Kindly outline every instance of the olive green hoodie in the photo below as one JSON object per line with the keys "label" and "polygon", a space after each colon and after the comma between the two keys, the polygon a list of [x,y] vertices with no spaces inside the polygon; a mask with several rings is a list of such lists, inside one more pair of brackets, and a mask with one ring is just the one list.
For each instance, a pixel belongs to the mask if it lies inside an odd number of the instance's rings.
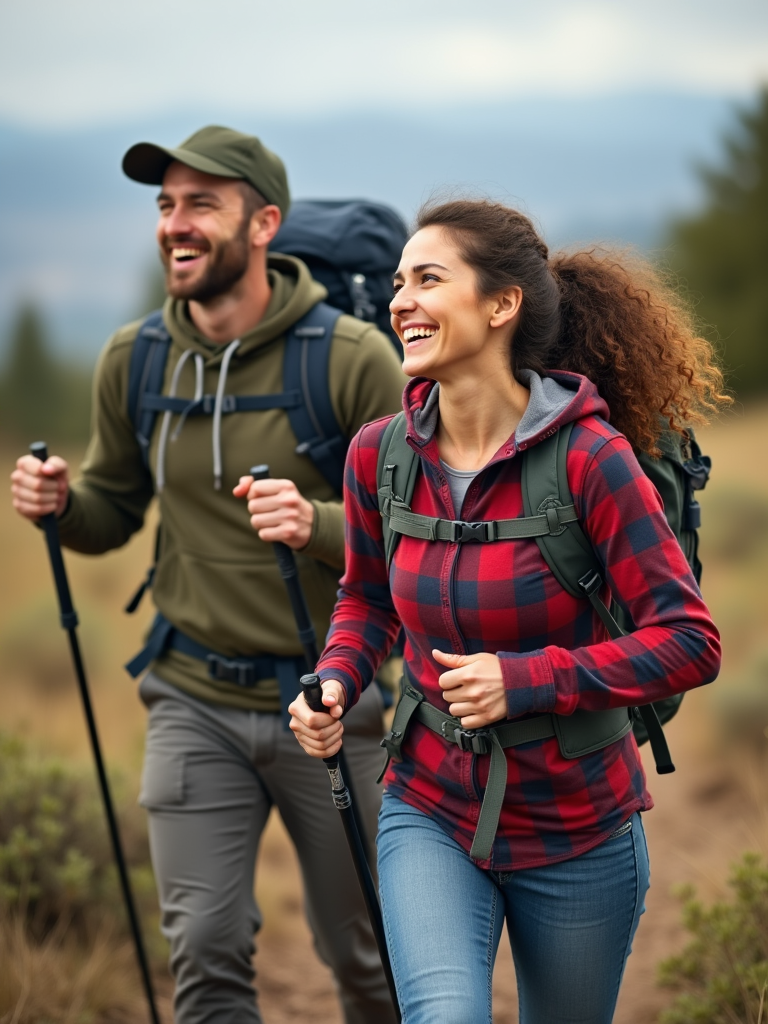
{"label": "olive green hoodie", "polygon": [[[310,460],[295,453],[297,442],[283,409],[225,415],[221,422],[222,482],[215,489],[211,416],[189,417],[173,439],[180,420],[174,416],[163,461],[165,484],[158,496],[162,523],[160,555],[152,594],[158,609],[185,634],[226,656],[298,656],[302,653],[286,592],[270,545],[261,541],[250,525],[244,500],[233,498],[232,489],[253,463],[269,463],[272,477],[291,479],[315,508],[312,538],[297,558],[308,605],[321,643],[327,632],[344,555],[342,504]],[[150,452],[150,471],[145,467],[126,408],[130,353],[140,322],[118,329],[103,349],[95,375],[92,435],[80,479],[73,484],[69,506],[59,521],[62,542],[76,551],[96,554],[123,545],[141,525],[155,488],[161,417],[157,421]],[[404,377],[391,344],[375,327],[347,315],[337,321],[330,354],[329,387],[334,412],[345,435],[351,437],[364,423],[400,409]],[[327,294],[298,259],[276,255],[268,257],[271,299],[263,319],[234,352],[226,376],[226,394],[252,395],[281,392],[285,331]],[[159,676],[198,697],[234,706],[270,712],[280,709],[276,680],[264,680],[251,690],[209,679],[205,662],[168,650],[153,666]],[[203,356],[205,394],[216,393],[225,347],[208,341],[193,327],[184,302],[168,299],[163,318],[172,338],[165,374],[164,393],[168,394],[174,369],[186,349]],[[177,395],[193,397],[195,387],[195,360],[188,357],[179,374]]]}

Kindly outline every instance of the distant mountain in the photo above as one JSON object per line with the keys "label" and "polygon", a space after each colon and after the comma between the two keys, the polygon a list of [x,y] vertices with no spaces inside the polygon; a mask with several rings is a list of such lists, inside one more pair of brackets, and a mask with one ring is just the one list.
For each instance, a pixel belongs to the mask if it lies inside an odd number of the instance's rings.
{"label": "distant mountain", "polygon": [[[495,105],[459,107],[416,96],[409,110],[282,120],[236,116],[223,122],[257,134],[286,160],[295,197],[363,196],[391,203],[408,218],[429,195],[447,190],[481,192],[518,205],[534,216],[552,246],[590,240],[616,241],[647,248],[659,242],[669,213],[693,207],[700,197],[693,163],[714,158],[733,105],[727,98],[673,95],[643,95],[592,99],[530,99]],[[154,266],[154,191],[126,180],[120,170],[121,157],[130,144],[143,139],[174,144],[210,119],[203,113],[181,114],[138,124],[121,124],[68,132],[33,132],[0,122],[0,339],[20,301],[31,298],[42,306],[60,348],[91,360],[110,330],[138,313]]]}

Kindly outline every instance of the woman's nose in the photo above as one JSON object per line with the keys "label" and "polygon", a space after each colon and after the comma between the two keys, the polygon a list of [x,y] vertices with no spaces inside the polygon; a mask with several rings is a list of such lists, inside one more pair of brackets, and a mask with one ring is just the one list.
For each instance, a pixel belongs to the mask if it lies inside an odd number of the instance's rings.
{"label": "woman's nose", "polygon": [[411,311],[415,306],[414,299],[408,295],[407,289],[403,286],[396,292],[391,301],[389,306],[390,312],[394,315],[399,316],[403,312]]}

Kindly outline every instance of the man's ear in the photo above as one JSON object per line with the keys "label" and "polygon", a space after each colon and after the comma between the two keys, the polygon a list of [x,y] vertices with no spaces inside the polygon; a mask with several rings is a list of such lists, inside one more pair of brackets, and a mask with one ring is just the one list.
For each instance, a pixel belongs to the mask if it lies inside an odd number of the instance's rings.
{"label": "man's ear", "polygon": [[522,305],[523,295],[522,289],[515,285],[499,293],[494,299],[489,323],[491,327],[500,327],[506,325],[516,318],[520,311]]}
{"label": "man's ear", "polygon": [[282,219],[280,210],[275,204],[268,204],[253,213],[250,230],[251,244],[256,247],[266,247],[278,232]]}

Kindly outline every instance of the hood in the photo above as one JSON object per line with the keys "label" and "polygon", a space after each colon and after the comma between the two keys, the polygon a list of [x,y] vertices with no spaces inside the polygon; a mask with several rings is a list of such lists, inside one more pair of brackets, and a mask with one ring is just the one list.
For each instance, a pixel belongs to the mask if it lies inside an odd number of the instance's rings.
{"label": "hood", "polygon": [[[256,327],[240,339],[239,357],[272,341],[281,335],[317,303],[327,297],[327,290],[312,278],[306,265],[298,258],[277,254],[268,254],[267,268],[271,297],[265,314]],[[226,345],[211,342],[199,332],[190,318],[187,301],[168,297],[164,305],[163,318],[176,346],[201,353],[207,365],[214,365],[222,359]]]}
{"label": "hood", "polygon": [[[514,433],[504,447],[513,451],[526,449],[554,432],[563,425],[591,415],[599,416],[607,421],[609,417],[609,410],[594,384],[584,376],[566,371],[549,371],[543,377],[531,370],[524,370],[520,372],[520,380],[530,391],[529,403]],[[408,438],[423,451],[433,439],[437,424],[439,401],[439,384],[427,378],[417,377],[407,383],[403,396],[403,404],[408,426]]]}

